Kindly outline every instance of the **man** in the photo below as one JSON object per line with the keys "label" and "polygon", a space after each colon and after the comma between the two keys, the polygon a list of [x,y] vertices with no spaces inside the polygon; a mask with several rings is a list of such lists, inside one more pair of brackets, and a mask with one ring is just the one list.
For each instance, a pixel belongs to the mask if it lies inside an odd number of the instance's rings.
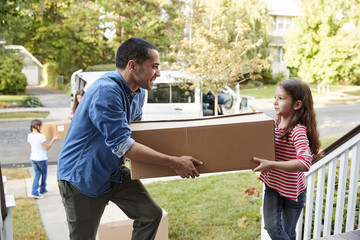
{"label": "man", "polygon": [[151,90],[156,77],[160,77],[159,64],[160,66],[159,55],[154,45],[140,38],[130,38],[119,47],[116,57],[116,70],[101,77],[88,88],[79,105],[71,123],[59,158],[57,174],[60,192],[65,207],[71,240],[85,240],[95,239],[98,226],[106,204],[110,201],[114,202],[128,217],[134,220],[132,239],[141,240],[154,239],[162,216],[162,210],[152,199],[145,188],[139,180],[131,180],[129,169],[123,166],[123,158],[127,157],[133,161],[138,161],[170,167],[183,178],[198,178],[199,174],[194,165],[203,164],[199,160],[188,156],[176,157],[163,154],[134,141],[131,137],[129,124],[135,120],[141,119],[145,93],[144,89]]}

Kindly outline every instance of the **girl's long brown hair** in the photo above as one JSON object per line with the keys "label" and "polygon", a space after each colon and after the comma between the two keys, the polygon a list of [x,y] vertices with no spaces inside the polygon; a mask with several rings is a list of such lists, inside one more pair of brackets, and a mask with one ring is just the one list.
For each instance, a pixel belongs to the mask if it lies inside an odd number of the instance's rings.
{"label": "girl's long brown hair", "polygon": [[86,92],[82,89],[81,89],[77,91],[75,95],[74,102],[72,109],[72,110],[74,114],[79,104],[79,100],[78,102],[77,97],[79,95],[83,96],[85,93]]}
{"label": "girl's long brown hair", "polygon": [[30,132],[34,131],[32,130],[35,129],[40,133],[40,126],[42,125],[42,121],[37,119],[33,119],[35,120],[32,120],[30,128]]}
{"label": "girl's long brown hair", "polygon": [[282,138],[287,138],[295,126],[299,123],[305,126],[307,130],[307,136],[309,141],[309,145],[313,156],[317,156],[319,152],[320,145],[319,134],[317,130],[317,126],[316,115],[313,105],[313,100],[310,88],[306,83],[296,78],[294,79],[289,79],[281,82],[276,85],[282,88],[291,96],[293,104],[294,103],[299,100],[302,101],[302,107],[295,111],[290,121]]}

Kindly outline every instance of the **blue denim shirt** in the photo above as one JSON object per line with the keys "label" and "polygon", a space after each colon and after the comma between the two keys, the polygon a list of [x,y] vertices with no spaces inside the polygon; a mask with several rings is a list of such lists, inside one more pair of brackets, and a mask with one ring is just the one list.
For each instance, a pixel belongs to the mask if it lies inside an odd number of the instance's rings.
{"label": "blue denim shirt", "polygon": [[89,196],[98,196],[110,190],[110,181],[122,182],[122,175],[121,166],[123,162],[123,155],[127,152],[134,142],[131,136],[131,131],[128,125],[135,120],[141,120],[145,94],[145,90],[140,88],[134,92],[130,88],[117,70],[102,76],[90,86],[84,95],[75,113],[68,130],[58,163],[57,179],[68,181],[82,193]]}

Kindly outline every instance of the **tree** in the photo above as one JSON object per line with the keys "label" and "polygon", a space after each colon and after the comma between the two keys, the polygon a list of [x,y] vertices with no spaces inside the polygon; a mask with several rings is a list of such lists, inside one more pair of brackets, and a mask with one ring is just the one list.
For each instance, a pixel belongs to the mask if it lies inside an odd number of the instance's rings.
{"label": "tree", "polygon": [[[45,65],[50,67],[52,72],[51,76],[64,75],[65,81],[69,80],[72,72],[79,69],[84,69],[91,65],[111,63],[115,63],[115,53],[118,46],[129,37],[135,36],[144,38],[154,43],[158,48],[160,52],[165,54],[172,41],[181,37],[183,31],[182,8],[184,4],[182,0],[140,0],[118,1],[112,0],[86,1],[72,0],[55,1],[51,0],[29,0],[30,4],[22,0],[13,0],[14,6],[4,8],[4,16],[14,16],[11,20],[4,21],[8,34],[3,34],[6,38],[8,44],[17,44],[22,45],[26,48]],[[19,21],[22,15],[24,20]]]}
{"label": "tree", "polygon": [[13,0],[11,1],[1,1],[0,6],[0,40],[5,40],[10,43],[20,35],[27,31],[27,28],[31,25],[32,11],[32,5],[39,0]]}
{"label": "tree", "polygon": [[287,44],[285,48],[286,52],[285,58],[289,66],[298,69],[298,75],[304,80],[308,82],[321,82],[322,84],[337,83],[343,83],[360,84],[360,54],[359,56],[360,43],[358,40],[360,37],[360,17],[358,13],[360,6],[360,2],[355,0],[336,0],[332,1],[316,0],[304,0],[302,3],[303,13],[297,20],[295,24],[294,31],[286,40]]}
{"label": "tree", "polygon": [[[192,38],[185,38],[178,44],[173,45],[174,56],[178,58],[180,68],[197,77],[189,80],[198,82],[204,90],[213,92],[215,99],[215,109],[217,109],[218,103],[218,96],[223,89],[228,85],[241,82],[246,80],[259,78],[262,69],[269,66],[268,59],[263,59],[261,54],[257,50],[263,43],[263,38],[253,38],[258,40],[254,42],[251,37],[252,26],[243,21],[240,17],[236,17],[236,9],[232,12],[227,4],[224,4],[220,7],[218,6],[210,11],[203,11],[201,14],[201,9],[196,13],[192,27]],[[214,114],[217,115],[217,110]]]}
{"label": "tree", "polygon": [[107,49],[106,40],[104,36],[104,29],[101,29],[100,24],[101,13],[97,4],[91,1],[81,1],[72,0],[60,1],[42,0],[34,10],[34,19],[31,29],[28,33],[26,39],[21,39],[21,43],[27,48],[43,63],[55,63],[55,68],[57,75],[64,75],[66,80],[69,80],[72,72],[81,68],[83,69],[90,65],[101,63],[107,63],[109,57],[111,62],[114,54],[111,49]]}
{"label": "tree", "polygon": [[174,0],[170,1],[166,0],[132,0],[126,1],[100,0],[99,3],[102,6],[105,26],[109,33],[112,33],[112,37],[110,45],[115,50],[119,45],[119,44],[131,37],[141,37],[153,43],[161,53],[165,53],[169,47],[172,41],[177,40],[181,37],[184,27],[183,13],[184,4],[184,0]]}

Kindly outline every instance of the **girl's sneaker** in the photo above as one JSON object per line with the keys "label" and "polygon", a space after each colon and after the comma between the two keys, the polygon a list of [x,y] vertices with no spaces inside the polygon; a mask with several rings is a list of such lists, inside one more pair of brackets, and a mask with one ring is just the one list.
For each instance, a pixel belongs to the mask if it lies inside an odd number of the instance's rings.
{"label": "girl's sneaker", "polygon": [[38,199],[42,199],[43,197],[43,196],[39,194],[37,195],[31,195],[31,197]]}
{"label": "girl's sneaker", "polygon": [[43,194],[51,192],[48,190],[43,191],[45,192],[40,192],[40,194]]}

